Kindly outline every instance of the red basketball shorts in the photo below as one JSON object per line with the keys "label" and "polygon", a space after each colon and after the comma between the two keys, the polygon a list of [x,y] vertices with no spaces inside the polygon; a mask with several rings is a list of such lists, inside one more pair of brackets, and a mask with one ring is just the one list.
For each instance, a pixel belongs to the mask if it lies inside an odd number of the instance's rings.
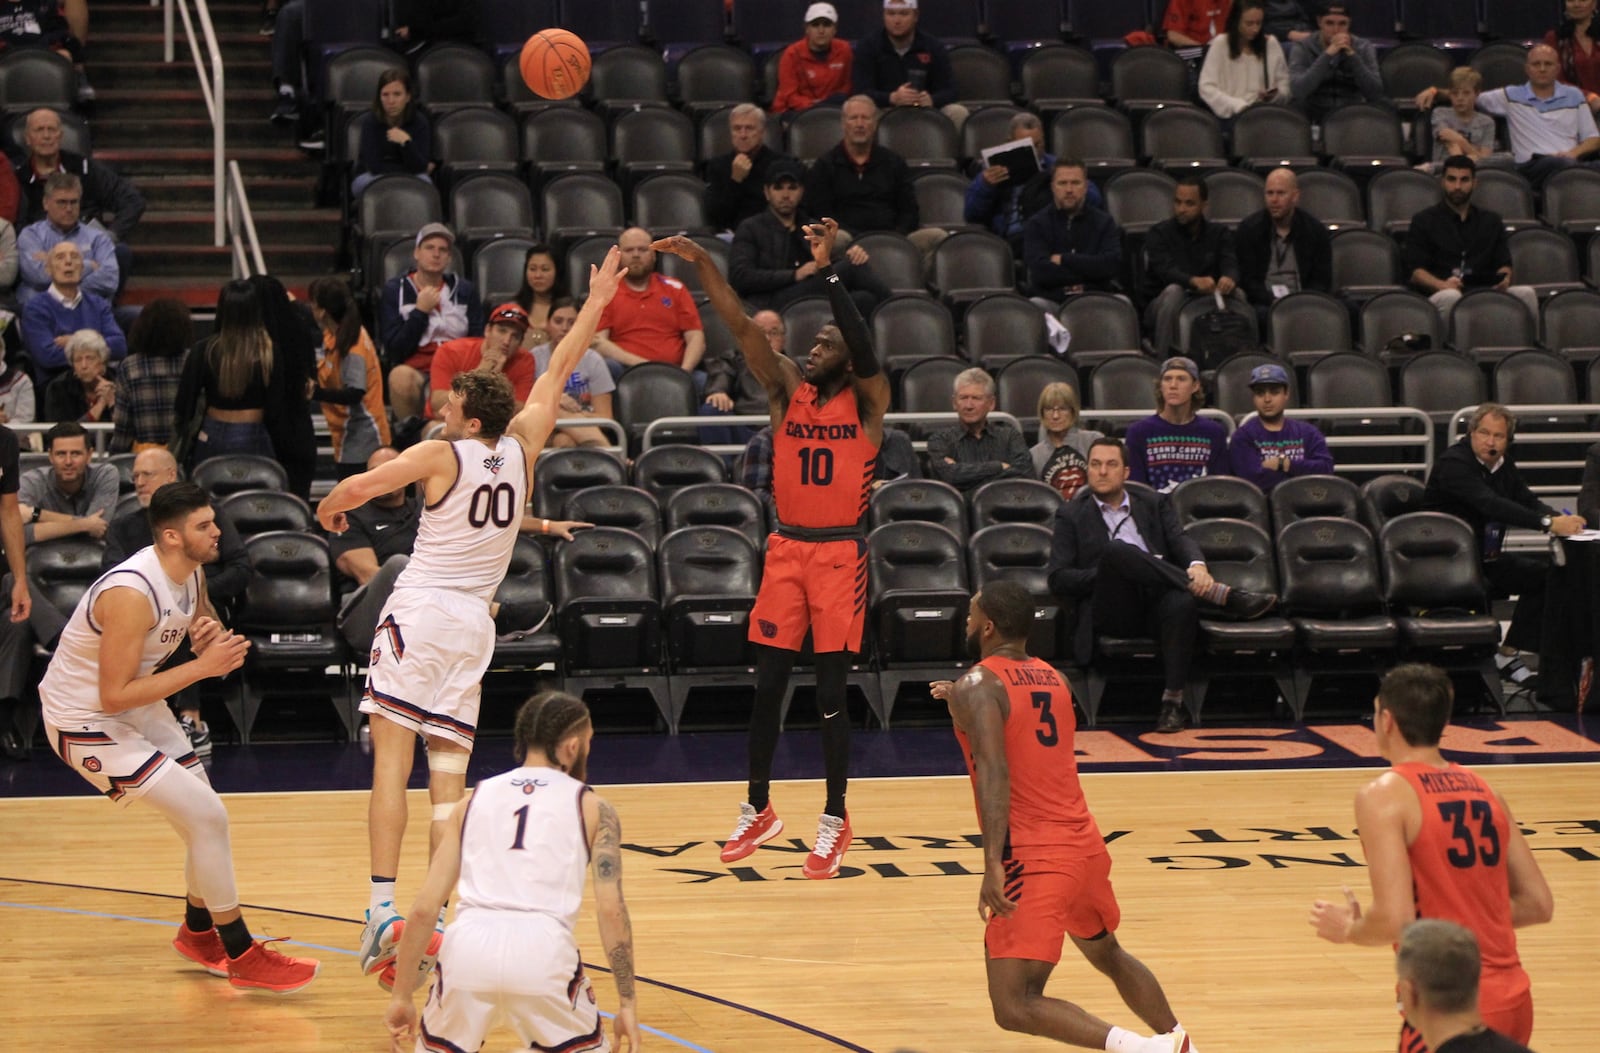
{"label": "red basketball shorts", "polygon": [[1085,940],[1117,930],[1120,920],[1120,910],[1109,877],[1112,862],[1108,853],[1074,859],[1032,860],[1014,859],[1007,864],[1007,895],[1018,903],[1015,911],[1007,917],[996,915],[989,920],[985,935],[985,945],[989,958],[1012,958],[1059,963],[1066,934]]}
{"label": "red basketball shorts", "polygon": [[814,652],[861,651],[865,618],[867,583],[866,541],[862,540],[807,542],[772,534],[768,540],[761,586],[751,616],[749,639],[756,643],[798,652],[809,628],[812,633]]}

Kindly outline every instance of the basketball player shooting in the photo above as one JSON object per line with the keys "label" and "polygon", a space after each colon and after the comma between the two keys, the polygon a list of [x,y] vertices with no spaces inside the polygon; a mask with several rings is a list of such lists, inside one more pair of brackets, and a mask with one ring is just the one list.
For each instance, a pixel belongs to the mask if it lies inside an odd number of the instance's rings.
{"label": "basketball player shooting", "polygon": [[[1046,1037],[1065,1044],[1120,1053],[1195,1053],[1153,972],[1121,946],[1115,935],[1121,914],[1109,877],[1111,859],[1081,790],[1075,755],[1075,717],[1070,690],[1054,667],[1025,653],[1035,611],[1034,599],[1020,584],[1001,580],[986,585],[969,603],[967,648],[977,663],[958,680],[931,683],[932,696],[947,703],[973,786],[986,860],[977,913],[986,922],[985,943],[989,995],[997,1024],[1007,1030]],[[1062,950],[1067,935],[1083,956],[1113,982],[1126,1005],[1159,1034],[1147,1036],[1108,1024],[1075,1004],[1043,993]]]}
{"label": "basketball player shooting", "polygon": [[846,694],[851,655],[860,651],[865,619],[867,571],[864,520],[891,390],[874,353],[869,330],[831,264],[838,223],[828,218],[804,228],[819,275],[823,276],[836,324],[822,326],[803,368],[773,351],[765,333],[745,314],[739,299],[703,248],[682,235],[657,241],[652,247],[694,262],[703,288],[736,341],[751,371],[768,393],[773,437],[773,491],[779,522],[767,545],[762,582],[750,621],[750,639],[757,647],[757,682],[750,728],[748,798],[720,857],[726,863],[743,859],[784,829],[770,799],[771,766],[779,733],[781,705],[798,651],[810,630],[816,661],[816,700],[822,720],[827,796],[815,843],[801,870],[810,879],[834,877],[852,838],[845,799],[848,779],[849,731]]}
{"label": "basketball player shooting", "polygon": [[[1496,1031],[1526,1045],[1534,1028],[1531,983],[1518,955],[1514,929],[1550,921],[1554,907],[1550,889],[1519,827],[1502,798],[1473,771],[1444,759],[1439,744],[1453,707],[1453,688],[1443,669],[1416,662],[1399,666],[1384,675],[1375,702],[1374,728],[1379,751],[1392,767],[1358,792],[1354,811],[1368,869],[1373,901],[1365,911],[1347,887],[1343,902],[1315,901],[1309,920],[1319,936],[1331,942],[1374,946],[1393,945],[1416,917],[1450,921],[1469,929],[1477,937],[1481,958],[1479,991],[1482,1019]],[[1403,1053],[1427,1053],[1420,1031],[1403,1022],[1397,1047]]]}
{"label": "basketball player shooting", "polygon": [[[462,795],[480,702],[481,680],[492,657],[496,633],[489,605],[507,570],[531,487],[534,461],[555,427],[564,383],[593,336],[601,312],[613,297],[623,274],[615,246],[598,267],[591,267],[589,295],[573,327],[553,351],[549,369],[536,381],[519,412],[504,374],[474,371],[456,375],[441,413],[443,438],[421,442],[378,467],[340,482],[317,507],[322,527],[338,534],[347,528],[346,513],[377,496],[420,482],[426,500],[413,553],[379,618],[361,710],[370,714],[374,769],[369,811],[371,886],[359,960],[364,974],[380,973],[380,983],[392,987],[395,946],[406,924],[393,905],[407,811],[406,794],[418,734],[427,740],[431,806],[430,855],[437,850],[452,808]],[[429,950],[436,955],[443,932],[435,932]]]}

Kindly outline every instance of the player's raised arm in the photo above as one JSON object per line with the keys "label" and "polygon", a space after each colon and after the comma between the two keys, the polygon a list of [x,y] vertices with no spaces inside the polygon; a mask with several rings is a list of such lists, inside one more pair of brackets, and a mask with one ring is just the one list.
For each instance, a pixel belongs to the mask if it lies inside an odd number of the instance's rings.
{"label": "player's raised arm", "polygon": [[882,419],[890,403],[890,385],[877,359],[869,328],[831,263],[838,226],[832,218],[826,218],[804,228],[820,275],[824,280],[834,319],[849,354],[863,422],[874,439],[881,442]]}
{"label": "player's raised arm", "polygon": [[392,997],[384,1016],[394,1053],[409,1053],[414,1047],[418,1018],[414,997],[426,976],[419,967],[444,905],[459,880],[461,857],[461,830],[471,792],[454,806],[432,858],[424,881],[409,912],[397,949]]}
{"label": "player's raised arm", "polygon": [[781,396],[785,401],[802,382],[798,368],[786,358],[773,351],[766,335],[744,312],[743,304],[704,248],[688,236],[679,235],[658,240],[651,245],[654,250],[673,254],[695,264],[701,285],[717,313],[734,337],[752,373],[774,400]]}
{"label": "player's raised arm", "polygon": [[615,1018],[616,1049],[637,1053],[641,1042],[637,1016],[633,944],[630,916],[623,896],[620,845],[620,822],[614,808],[591,791],[584,796],[584,820],[594,832],[591,844],[591,866],[599,931],[609,962],[620,1003]]}
{"label": "player's raised arm", "polygon": [[593,339],[600,316],[614,297],[621,281],[624,269],[620,261],[620,251],[614,244],[600,265],[590,266],[589,292],[575,322],[567,334],[552,350],[548,367],[534,384],[524,405],[508,424],[507,432],[521,440],[531,454],[535,454],[545,446],[560,414],[560,399],[567,380]]}
{"label": "player's raised arm", "polygon": [[1008,839],[1010,794],[1008,766],[1004,747],[1005,731],[1002,707],[1005,703],[1005,691],[992,672],[976,666],[958,679],[949,692],[948,702],[952,718],[968,738],[973,754],[980,825],[983,838],[985,869],[980,893],[979,914],[985,921],[993,914],[1008,915],[1016,909],[1016,902],[1005,895],[1004,847]]}
{"label": "player's raised arm", "polygon": [[345,513],[361,506],[376,497],[404,487],[442,471],[455,472],[455,457],[448,442],[431,440],[411,446],[394,459],[341,481],[317,505],[317,518],[324,529],[334,533],[343,533],[348,527]]}
{"label": "player's raised arm", "polygon": [[1546,923],[1552,920],[1554,905],[1551,890],[1517,822],[1502,797],[1500,802],[1507,820],[1508,834],[1506,849],[1506,859],[1512,924],[1514,928]]}

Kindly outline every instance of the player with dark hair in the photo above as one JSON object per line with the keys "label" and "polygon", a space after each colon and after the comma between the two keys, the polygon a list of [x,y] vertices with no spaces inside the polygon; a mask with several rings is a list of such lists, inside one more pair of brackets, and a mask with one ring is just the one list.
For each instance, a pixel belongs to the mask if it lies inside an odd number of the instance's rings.
{"label": "player with dark hair", "polygon": [[[252,937],[241,916],[225,808],[166,701],[168,696],[204,679],[225,676],[242,665],[250,642],[221,626],[208,599],[202,565],[218,559],[220,533],[208,495],[193,483],[168,483],[154,493],[148,509],[154,542],[100,577],[87,590],[70,617],[38,690],[51,749],[96,789],[118,803],[144,802],[159,811],[185,841],[186,911],[173,945],[180,954],[238,988],[288,992],[308,985],[320,969],[316,960],[288,957]],[[187,636],[196,658],[161,669]]]}
{"label": "player with dark hair", "polygon": [[[623,272],[614,246],[599,267],[591,267],[589,299],[571,330],[553,351],[550,370],[536,381],[520,411],[504,374],[475,371],[458,374],[440,411],[442,439],[421,442],[376,467],[340,481],[317,507],[322,527],[338,534],[348,528],[346,513],[382,495],[420,483],[424,506],[411,559],[396,581],[376,627],[361,711],[370,714],[374,769],[369,815],[370,890],[359,959],[364,974],[380,973],[380,984],[392,985],[395,947],[406,923],[394,906],[396,878],[407,819],[406,793],[418,735],[426,738],[431,802],[430,854],[437,851],[456,802],[462,797],[481,696],[481,681],[491,659],[497,634],[523,627],[496,623],[490,604],[508,568],[532,482],[534,460],[554,429],[566,377],[587,348],[601,313],[614,295]],[[436,934],[430,950],[436,952],[443,935]]]}
{"label": "player with dark hair", "polygon": [[1481,961],[1476,938],[1471,931],[1448,921],[1423,919],[1412,923],[1403,930],[1396,952],[1397,1006],[1408,1023],[1435,1053],[1532,1053],[1527,1047],[1488,1028],[1480,1015],[1478,1001]]}
{"label": "player with dark hair", "polygon": [[[1365,912],[1347,887],[1344,904],[1316,900],[1309,919],[1319,936],[1332,942],[1375,946],[1394,943],[1416,917],[1446,920],[1464,926],[1476,936],[1482,955],[1480,982],[1483,1019],[1497,1031],[1525,1044],[1533,1028],[1531,984],[1518,956],[1514,928],[1550,921],[1554,907],[1549,887],[1506,803],[1476,773],[1444,759],[1438,744],[1451,715],[1453,691],[1446,673],[1430,664],[1404,664],[1385,674],[1375,701],[1374,727],[1379,752],[1393,767],[1359,791],[1354,812],[1368,865],[1373,901]],[[1408,1022],[1401,1027],[1400,1053],[1426,1053],[1424,1037]]]}
{"label": "player with dark hair", "polygon": [[823,879],[834,877],[853,836],[846,809],[849,739],[846,693],[851,654],[860,651],[865,621],[867,568],[864,521],[891,390],[874,352],[870,332],[830,261],[839,224],[826,219],[804,228],[836,321],[820,329],[803,369],[773,350],[767,336],[744,312],[739,299],[703,248],[684,236],[663,239],[652,246],[695,263],[702,286],[739,345],[752,374],[768,392],[773,438],[773,491],[779,522],[768,543],[761,586],[750,619],[750,640],[757,645],[757,683],[750,729],[748,798],[720,857],[725,863],[743,859],[784,828],[770,801],[770,773],[780,728],[781,702],[797,654],[809,630],[815,650],[817,703],[822,720],[827,796],[814,847],[802,866],[805,877]]}
{"label": "player with dark hair", "polygon": [[[985,944],[989,994],[996,1022],[1004,1029],[1050,1038],[1065,1044],[1117,1053],[1187,1053],[1193,1049],[1153,972],[1121,946],[1115,934],[1121,914],[1109,877],[1111,859],[1080,787],[1074,749],[1075,718],[1070,690],[1053,666],[1026,653],[1026,640],[1034,620],[1035,599],[1017,583],[1001,580],[986,585],[969,603],[967,647],[977,664],[958,680],[931,683],[933,697],[947,702],[973,785],[986,861],[977,910],[986,923]],[[1044,996],[1044,989],[1060,957],[1066,935],[1089,962],[1112,981],[1126,1004],[1158,1034],[1147,1036],[1108,1024],[1071,1002]]]}

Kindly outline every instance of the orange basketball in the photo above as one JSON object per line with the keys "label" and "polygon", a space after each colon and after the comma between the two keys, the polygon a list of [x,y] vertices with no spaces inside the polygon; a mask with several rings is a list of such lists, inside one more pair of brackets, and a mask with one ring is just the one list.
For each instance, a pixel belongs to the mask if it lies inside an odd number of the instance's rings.
{"label": "orange basketball", "polygon": [[563,29],[552,28],[539,31],[528,38],[520,54],[519,65],[523,80],[534,94],[547,99],[565,99],[577,94],[589,79],[591,67],[590,53],[584,41],[574,33]]}

